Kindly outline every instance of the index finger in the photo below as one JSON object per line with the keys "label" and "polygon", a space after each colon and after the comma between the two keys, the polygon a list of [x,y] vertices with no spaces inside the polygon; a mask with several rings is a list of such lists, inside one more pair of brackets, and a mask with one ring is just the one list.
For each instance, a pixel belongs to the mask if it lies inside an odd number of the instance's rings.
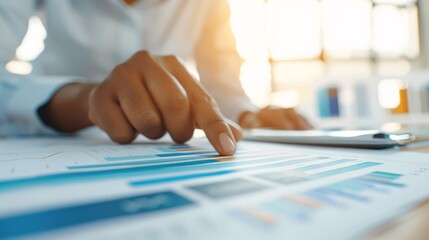
{"label": "index finger", "polygon": [[163,64],[176,78],[184,88],[189,98],[193,116],[197,124],[205,133],[209,141],[218,152],[222,155],[231,155],[235,153],[236,149],[236,141],[228,123],[224,119],[217,105],[213,99],[204,89],[200,84],[186,69],[179,59],[174,56],[169,56],[161,59]]}

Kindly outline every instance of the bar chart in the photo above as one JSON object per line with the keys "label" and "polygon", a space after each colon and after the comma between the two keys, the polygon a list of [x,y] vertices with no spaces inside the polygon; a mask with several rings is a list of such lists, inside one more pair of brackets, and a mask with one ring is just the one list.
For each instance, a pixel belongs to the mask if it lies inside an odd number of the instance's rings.
{"label": "bar chart", "polygon": [[71,184],[89,181],[100,181],[108,179],[122,179],[129,185],[133,187],[140,187],[170,183],[227,175],[263,172],[259,177],[285,184],[289,184],[320,179],[376,166],[382,163],[343,158],[334,158],[321,155],[304,154],[300,152],[286,152],[279,149],[274,149],[268,154],[263,150],[248,148],[239,148],[235,156],[219,156],[214,150],[200,146],[174,145],[148,146],[146,150],[136,154],[130,155],[100,156],[102,162],[94,164],[83,164],[68,166],[66,172],[0,182],[0,191],[4,190],[38,186],[56,185],[66,183]]}

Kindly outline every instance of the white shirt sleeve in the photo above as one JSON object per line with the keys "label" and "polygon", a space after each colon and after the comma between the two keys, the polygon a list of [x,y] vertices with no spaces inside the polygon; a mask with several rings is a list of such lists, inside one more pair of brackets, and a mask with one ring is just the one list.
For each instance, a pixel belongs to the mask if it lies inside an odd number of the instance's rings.
{"label": "white shirt sleeve", "polygon": [[46,103],[52,96],[58,88],[71,81],[76,79],[74,77],[58,76],[43,76],[33,75],[23,76],[9,73],[4,68],[7,62],[15,58],[15,51],[21,42],[27,30],[29,18],[35,13],[37,1],[28,1],[0,1],[0,27],[2,34],[0,45],[0,135],[19,135],[49,133],[56,132],[44,125],[38,115],[38,109]]}
{"label": "white shirt sleeve", "polygon": [[258,109],[250,100],[242,88],[239,77],[242,60],[236,49],[236,43],[230,25],[229,18],[230,14],[228,2],[225,0],[212,1],[214,6],[212,7],[203,31],[195,50],[195,56],[200,79],[203,85],[216,100],[224,116],[234,121],[238,121],[240,114],[246,111],[257,111]]}

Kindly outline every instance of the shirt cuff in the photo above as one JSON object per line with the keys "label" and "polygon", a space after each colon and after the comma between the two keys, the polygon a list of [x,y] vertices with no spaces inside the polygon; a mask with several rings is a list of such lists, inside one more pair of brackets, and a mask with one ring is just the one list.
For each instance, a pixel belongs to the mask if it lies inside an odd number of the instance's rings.
{"label": "shirt cuff", "polygon": [[12,123],[8,129],[10,131],[5,132],[6,135],[20,135],[43,134],[52,134],[57,133],[55,130],[45,125],[39,116],[38,112],[39,108],[48,102],[59,88],[69,83],[79,81],[78,77],[53,76],[33,77],[32,75],[31,81],[21,84],[16,90],[9,101],[6,111],[6,115],[9,123]]}

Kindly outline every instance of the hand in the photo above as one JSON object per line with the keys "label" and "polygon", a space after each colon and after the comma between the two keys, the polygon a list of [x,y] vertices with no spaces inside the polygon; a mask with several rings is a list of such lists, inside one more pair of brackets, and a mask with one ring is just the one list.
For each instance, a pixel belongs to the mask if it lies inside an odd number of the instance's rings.
{"label": "hand", "polygon": [[240,118],[239,125],[244,128],[270,128],[288,130],[307,130],[313,128],[304,117],[299,114],[292,108],[278,108],[269,106],[256,113],[252,112],[246,112],[242,114]]}
{"label": "hand", "polygon": [[[196,127],[204,130],[209,141],[220,154],[227,155],[233,154],[236,149],[236,143],[241,137],[240,128],[236,125],[225,120],[222,116],[215,102],[199,83],[186,69],[181,62],[175,56],[159,57],[153,56],[145,51],[137,53],[127,61],[115,67],[106,80],[97,85],[70,84],[59,90],[41,113],[41,118],[58,130],[74,131],[92,124],[96,125],[106,132],[113,141],[124,144],[132,142],[138,133],[152,139],[160,138],[167,132],[171,135],[172,139],[179,143],[185,142],[191,138]],[[86,120],[74,115],[85,113]],[[77,104],[69,103],[77,100],[74,98],[80,98]],[[71,96],[72,92],[78,92]],[[73,114],[67,113],[72,110]]]}

